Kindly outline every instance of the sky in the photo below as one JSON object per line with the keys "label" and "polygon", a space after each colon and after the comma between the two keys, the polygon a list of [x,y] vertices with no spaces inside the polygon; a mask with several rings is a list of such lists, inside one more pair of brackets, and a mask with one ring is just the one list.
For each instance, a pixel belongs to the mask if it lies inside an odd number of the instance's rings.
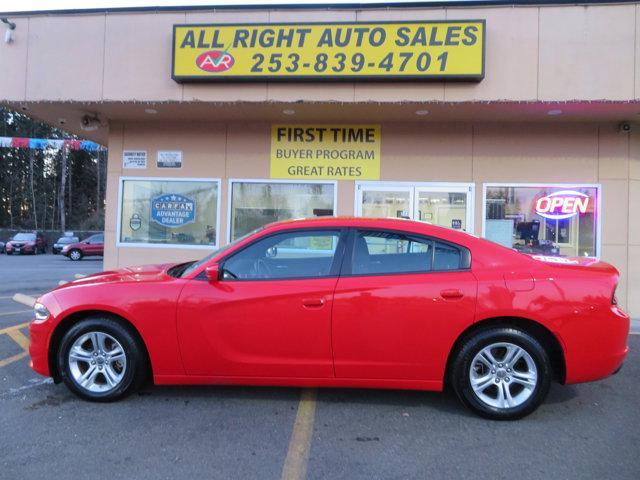
{"label": "sky", "polygon": [[[105,8],[115,8],[149,6],[190,6],[201,5],[206,6],[223,5],[227,6],[240,5],[265,5],[270,3],[277,4],[291,4],[295,5],[306,4],[350,4],[359,3],[363,4],[390,3],[395,1],[404,3],[413,2],[438,1],[436,0],[337,0],[332,1],[314,0],[190,0],[181,1],[170,0],[0,0],[0,12],[78,9]],[[459,0],[463,3],[470,0]]]}

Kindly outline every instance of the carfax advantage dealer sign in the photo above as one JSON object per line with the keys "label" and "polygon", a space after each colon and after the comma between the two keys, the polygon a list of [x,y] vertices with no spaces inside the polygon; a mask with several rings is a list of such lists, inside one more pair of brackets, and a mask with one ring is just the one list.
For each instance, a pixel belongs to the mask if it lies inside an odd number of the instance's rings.
{"label": "carfax advantage dealer sign", "polygon": [[207,25],[174,25],[172,77],[175,81],[294,80],[316,79],[331,80],[403,80],[455,79],[480,80],[484,77],[485,20],[457,21],[342,23]]}

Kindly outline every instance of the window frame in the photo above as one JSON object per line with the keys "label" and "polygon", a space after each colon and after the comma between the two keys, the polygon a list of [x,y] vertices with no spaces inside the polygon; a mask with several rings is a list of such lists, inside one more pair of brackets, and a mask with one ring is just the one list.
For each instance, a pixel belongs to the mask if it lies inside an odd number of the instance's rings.
{"label": "window frame", "polygon": [[[400,275],[418,275],[450,273],[471,271],[473,262],[472,260],[473,256],[471,250],[466,247],[438,237],[417,233],[400,230],[384,228],[368,227],[350,227],[345,247],[345,252],[340,273],[340,277],[370,277]],[[383,232],[411,237],[433,242],[433,254],[435,257],[435,242],[439,242],[450,246],[459,250],[462,258],[466,254],[469,266],[464,268],[441,270],[432,269],[427,271],[422,270],[406,272],[372,273],[353,273],[353,261],[356,235],[360,231],[368,232],[375,231]],[[432,258],[432,264],[434,263]]]}
{"label": "window frame", "polygon": [[[487,190],[488,188],[497,187],[507,188],[511,187],[516,188],[522,187],[529,188],[558,188],[562,189],[581,188],[595,188],[597,193],[595,223],[596,221],[596,230],[595,255],[587,258],[594,258],[598,260],[601,258],[602,250],[602,197],[603,193],[602,184],[598,183],[543,183],[545,182],[536,183],[498,182],[498,183],[489,182],[482,185],[482,220],[481,237],[486,238]],[[558,245],[567,245],[562,243]]]}
{"label": "window frame", "polygon": [[[416,214],[419,208],[419,203],[418,199],[420,191],[431,191],[445,193],[463,193],[467,194],[467,202],[466,206],[467,212],[466,218],[467,228],[461,231],[471,234],[475,234],[476,196],[476,186],[475,182],[436,182],[394,181],[390,180],[378,181],[364,180],[355,182],[354,207],[353,211],[355,217],[364,217],[362,214],[362,200],[365,190],[393,191],[402,190],[408,190],[410,197],[410,208],[411,216],[410,220],[438,225],[434,223],[417,219]],[[451,227],[440,225],[444,228],[451,228]]]}
{"label": "window frame", "polygon": [[337,216],[338,192],[338,182],[335,180],[312,180],[290,179],[275,179],[253,178],[249,179],[243,178],[228,178],[227,197],[226,244],[231,242],[232,215],[233,211],[232,201],[233,195],[233,183],[240,183],[293,184],[328,184],[333,185],[333,217]]}
{"label": "window frame", "polygon": [[[220,219],[222,194],[221,189],[221,178],[203,178],[191,177],[187,178],[177,177],[148,177],[126,176],[119,177],[117,222],[116,229],[116,247],[151,248],[181,249],[202,250],[220,249]],[[122,211],[124,181],[148,181],[171,182],[208,182],[215,183],[217,187],[216,224],[216,236],[214,245],[195,245],[137,242],[121,242]]]}
{"label": "window frame", "polygon": [[[342,226],[330,227],[313,227],[296,228],[280,230],[268,233],[259,237],[228,254],[218,261],[220,273],[220,282],[264,282],[302,280],[308,280],[334,278],[338,278],[346,256],[347,242],[349,229]],[[300,232],[338,232],[338,242],[330,269],[329,275],[323,276],[305,276],[282,278],[254,278],[250,279],[238,278],[224,278],[224,266],[227,261],[259,242],[272,237],[285,234],[299,233]],[[195,277],[197,280],[206,280],[206,276],[204,271]]]}

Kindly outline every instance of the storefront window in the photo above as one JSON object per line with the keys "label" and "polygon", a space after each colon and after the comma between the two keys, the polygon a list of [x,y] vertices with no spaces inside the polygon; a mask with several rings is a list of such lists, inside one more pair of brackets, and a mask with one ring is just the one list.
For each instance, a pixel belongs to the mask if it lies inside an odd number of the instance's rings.
{"label": "storefront window", "polygon": [[218,224],[219,180],[203,180],[123,179],[121,188],[120,243],[192,246],[217,246]]}
{"label": "storefront window", "polygon": [[515,186],[487,185],[485,189],[485,217],[484,234],[486,238],[525,253],[559,256],[597,256],[597,236],[598,214],[597,207],[599,191],[598,186]]}
{"label": "storefront window", "polygon": [[233,181],[231,185],[231,240],[268,223],[286,219],[322,216],[332,216],[334,213],[335,183],[300,183],[257,181]]}

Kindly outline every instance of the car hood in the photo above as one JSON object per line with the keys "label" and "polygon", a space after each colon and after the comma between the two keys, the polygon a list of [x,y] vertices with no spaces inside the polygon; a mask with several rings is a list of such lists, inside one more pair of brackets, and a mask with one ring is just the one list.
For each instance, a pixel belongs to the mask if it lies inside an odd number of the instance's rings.
{"label": "car hood", "polygon": [[176,263],[167,263],[165,264],[157,264],[129,267],[116,270],[102,272],[78,279],[60,286],[55,290],[62,289],[74,286],[82,286],[111,283],[120,282],[129,282],[133,283],[157,281],[163,280],[167,278],[166,270]]}

